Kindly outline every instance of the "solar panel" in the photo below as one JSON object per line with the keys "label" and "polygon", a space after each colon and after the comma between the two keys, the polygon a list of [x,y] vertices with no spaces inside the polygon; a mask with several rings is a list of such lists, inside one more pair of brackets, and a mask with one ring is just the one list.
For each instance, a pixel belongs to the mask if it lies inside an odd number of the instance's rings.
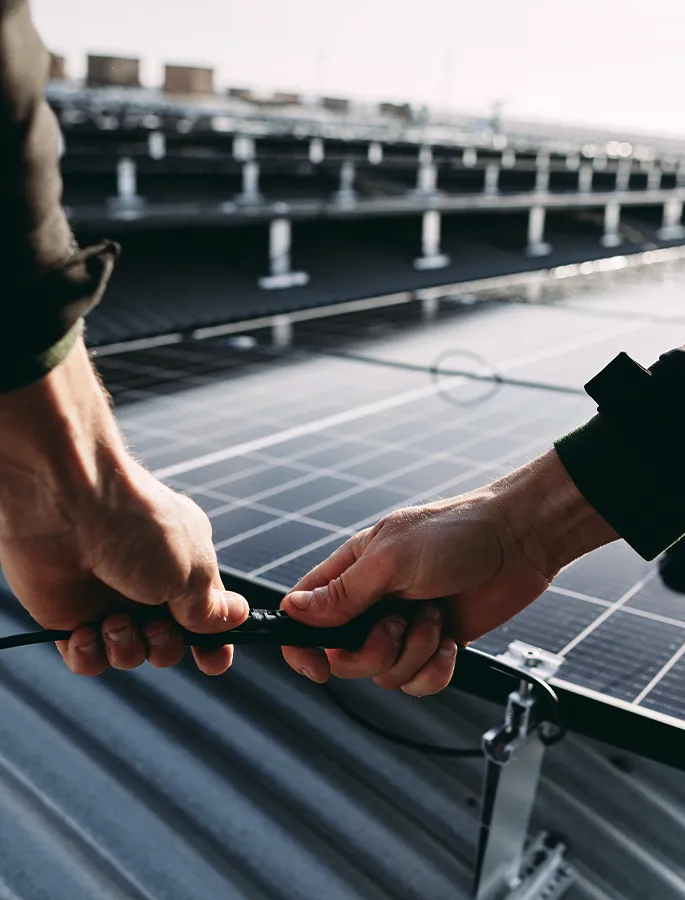
{"label": "solar panel", "polygon": [[[301,353],[276,354],[268,348],[242,349],[216,342],[160,347],[102,359],[98,366],[119,403],[119,418],[134,450],[159,477],[193,497],[211,518],[219,561],[224,572],[274,591],[274,601],[357,530],[374,523],[393,508],[469,491],[548,449],[555,437],[595,412],[587,396],[504,384],[479,403],[462,403],[474,386],[459,378],[433,383],[424,372]],[[655,566],[644,562],[627,546],[619,542],[579,560],[563,571],[544,596],[505,626],[479,640],[479,647],[497,654],[516,638],[565,657],[555,682],[572,692],[680,726],[685,719],[685,693],[677,677],[685,663],[685,600],[662,585]]]}

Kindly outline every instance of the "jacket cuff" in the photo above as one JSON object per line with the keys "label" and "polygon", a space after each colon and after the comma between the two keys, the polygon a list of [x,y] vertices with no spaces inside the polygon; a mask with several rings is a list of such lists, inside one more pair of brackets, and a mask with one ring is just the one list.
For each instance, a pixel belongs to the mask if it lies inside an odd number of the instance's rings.
{"label": "jacket cuff", "polygon": [[12,280],[3,287],[10,302],[0,321],[0,394],[24,387],[42,378],[63,361],[83,332],[83,317],[100,302],[119,253],[119,247],[115,242],[107,241],[99,245],[74,251],[63,266],[30,279]]}
{"label": "jacket cuff", "polygon": [[618,435],[601,415],[596,415],[588,423],[555,441],[555,449],[569,475],[588,502],[642,558],[652,560],[674,543],[685,533],[685,483],[668,478],[668,457],[658,451],[658,440],[651,446],[642,441],[626,442],[625,436]]}

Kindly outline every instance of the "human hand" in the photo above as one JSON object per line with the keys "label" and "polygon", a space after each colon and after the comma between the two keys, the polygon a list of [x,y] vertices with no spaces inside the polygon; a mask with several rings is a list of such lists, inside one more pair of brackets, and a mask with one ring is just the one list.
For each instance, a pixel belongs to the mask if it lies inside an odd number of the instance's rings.
{"label": "human hand", "polygon": [[[57,368],[37,384],[0,397],[0,565],[17,598],[43,627],[75,631],[69,640],[57,644],[67,665],[77,674],[96,675],[109,666],[130,670],[147,660],[156,667],[175,666],[185,653],[177,623],[198,634],[225,631],[246,620],[248,603],[238,595],[223,590],[207,517],[191,500],[170,490],[146,471],[127,453],[82,344]],[[207,674],[221,674],[232,662],[232,646],[213,650],[193,650],[198,667]],[[87,623],[102,622],[97,630]]]}
{"label": "human hand", "polygon": [[424,601],[417,615],[407,617],[407,606],[377,623],[361,651],[329,650],[325,652],[284,647],[284,657],[291,667],[320,683],[333,674],[342,678],[372,678],[381,687],[420,696],[442,691],[453,675],[458,643],[467,644],[509,620],[543,593],[563,565],[582,554],[618,537],[581,496],[553,450],[534,462],[488,486],[456,498],[393,512],[374,527],[356,534],[304,578],[285,597],[281,607],[298,620],[318,627],[344,624],[388,594],[405,601]]}

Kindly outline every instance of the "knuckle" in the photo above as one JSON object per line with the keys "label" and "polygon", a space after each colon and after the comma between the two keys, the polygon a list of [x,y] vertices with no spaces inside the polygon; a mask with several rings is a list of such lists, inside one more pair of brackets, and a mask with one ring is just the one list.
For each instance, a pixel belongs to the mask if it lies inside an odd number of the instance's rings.
{"label": "knuckle", "polygon": [[343,615],[349,605],[350,598],[347,583],[347,579],[344,573],[329,583],[327,593],[327,611],[337,617]]}

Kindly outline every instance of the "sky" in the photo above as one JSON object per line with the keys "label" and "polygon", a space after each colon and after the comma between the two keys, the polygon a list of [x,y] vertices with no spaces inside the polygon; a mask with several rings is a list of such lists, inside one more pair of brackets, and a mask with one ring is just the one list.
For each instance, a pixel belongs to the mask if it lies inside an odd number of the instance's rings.
{"label": "sky", "polygon": [[115,0],[106,4],[89,0],[32,0],[33,17],[45,42],[53,51],[67,56],[71,75],[82,75],[86,52],[140,56],[143,78],[149,84],[160,83],[164,61],[215,66],[218,85],[304,91],[369,100],[407,100],[486,116],[494,101],[502,101],[505,116],[685,137],[683,42],[685,34],[685,4],[680,0],[477,0],[337,0]]}

